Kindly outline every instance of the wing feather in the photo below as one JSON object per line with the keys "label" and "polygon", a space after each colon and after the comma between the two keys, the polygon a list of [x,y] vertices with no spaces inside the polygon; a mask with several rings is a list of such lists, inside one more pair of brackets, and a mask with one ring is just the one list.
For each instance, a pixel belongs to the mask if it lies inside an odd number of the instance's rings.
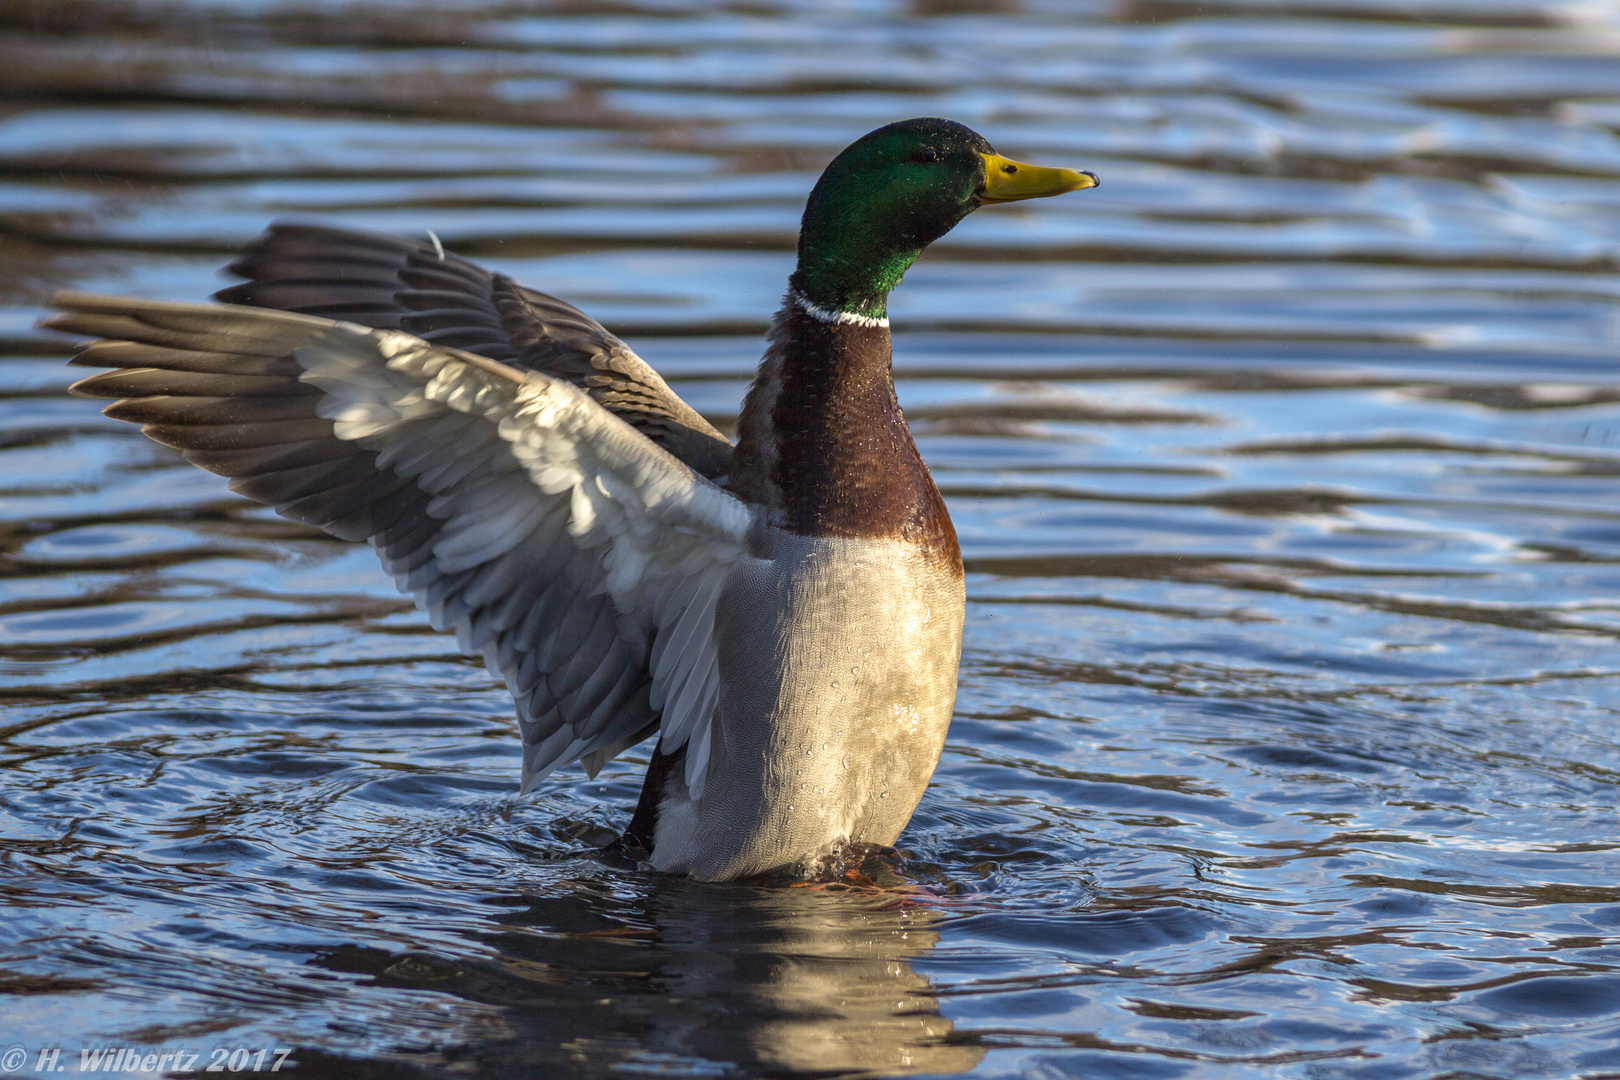
{"label": "wing feather", "polygon": [[434,344],[465,350],[566,381],[585,390],[602,405],[704,476],[719,477],[729,472],[732,446],[719,432],[673,392],[662,378],[622,341],[585,313],[556,297],[527,288],[428,243],[307,224],[277,223],[251,244],[229,269],[248,280],[215,294],[218,300],[320,316],[381,329],[404,330]]}
{"label": "wing feather", "polygon": [[[514,694],[524,741],[524,790],[558,766],[582,759],[589,771],[661,725],[666,752],[689,743],[688,776],[703,776],[691,760],[706,743],[718,685],[712,630],[715,600],[731,566],[741,557],[750,514],[744,505],[568,381],[435,344],[411,334],[256,308],[174,304],[61,293],[59,329],[117,337],[91,345],[75,362],[119,368],[76,384],[79,394],[116,398],[107,415],[131,420],[196,463],[230,478],[232,489],[347,539],[368,539],[401,589],[413,594],[436,628],[454,631],[463,650],[482,657]],[[557,301],[547,311],[565,329],[596,324]],[[414,270],[423,286],[462,276],[459,267]]]}

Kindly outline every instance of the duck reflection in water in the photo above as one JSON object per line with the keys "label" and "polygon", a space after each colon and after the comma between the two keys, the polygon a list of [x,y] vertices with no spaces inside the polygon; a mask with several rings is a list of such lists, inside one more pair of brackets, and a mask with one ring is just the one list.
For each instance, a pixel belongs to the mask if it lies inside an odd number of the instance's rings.
{"label": "duck reflection in water", "polygon": [[[977,1066],[984,1050],[952,1041],[953,1024],[940,1014],[931,983],[911,965],[938,942],[941,914],[932,907],[873,890],[831,892],[806,888],[711,886],[675,878],[640,878],[643,889],[626,898],[620,881],[561,881],[550,896],[516,896],[502,902],[512,908],[480,942],[497,955],[475,960],[347,946],[325,954],[316,962],[334,971],[370,974],[378,986],[446,994],[495,1008],[495,1016],[458,1044],[422,1053],[425,1059],[477,1075],[510,1076],[621,1075],[627,1070],[661,1068],[687,1077],[762,1072],[902,1075],[963,1073]],[[299,1060],[341,1072],[344,1063],[305,1052]],[[400,1026],[421,1027],[402,1015]]]}

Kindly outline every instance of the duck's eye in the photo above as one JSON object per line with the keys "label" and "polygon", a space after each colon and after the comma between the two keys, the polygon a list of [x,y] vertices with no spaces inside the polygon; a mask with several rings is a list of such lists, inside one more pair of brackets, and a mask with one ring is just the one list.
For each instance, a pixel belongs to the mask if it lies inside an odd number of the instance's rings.
{"label": "duck's eye", "polygon": [[921,163],[930,164],[937,162],[939,158],[939,153],[934,147],[924,147],[916,151],[915,160]]}

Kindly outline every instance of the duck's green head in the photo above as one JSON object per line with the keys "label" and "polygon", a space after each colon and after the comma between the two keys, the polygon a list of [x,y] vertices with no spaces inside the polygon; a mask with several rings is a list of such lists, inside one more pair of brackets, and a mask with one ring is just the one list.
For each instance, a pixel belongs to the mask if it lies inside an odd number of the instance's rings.
{"label": "duck's green head", "polygon": [[887,296],[923,250],[982,204],[1050,196],[1098,184],[1096,176],[1090,172],[1026,165],[1000,157],[983,137],[960,123],[940,118],[920,118],[897,122],[868,133],[841,152],[824,171],[808,199],[798,243],[798,265],[790,282],[806,300],[820,308],[868,317],[885,317]]}

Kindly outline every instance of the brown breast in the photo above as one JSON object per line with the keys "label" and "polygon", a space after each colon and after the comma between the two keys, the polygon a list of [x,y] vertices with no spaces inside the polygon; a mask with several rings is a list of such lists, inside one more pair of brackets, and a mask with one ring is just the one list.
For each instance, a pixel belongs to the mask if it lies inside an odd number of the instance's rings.
{"label": "brown breast", "polygon": [[769,348],[745,402],[730,487],[745,499],[769,507],[775,524],[805,536],[906,539],[960,567],[957,538],[943,501],[915,444],[897,401],[892,380],[890,334],[887,326],[822,321],[789,302],[778,314],[771,330]]}

